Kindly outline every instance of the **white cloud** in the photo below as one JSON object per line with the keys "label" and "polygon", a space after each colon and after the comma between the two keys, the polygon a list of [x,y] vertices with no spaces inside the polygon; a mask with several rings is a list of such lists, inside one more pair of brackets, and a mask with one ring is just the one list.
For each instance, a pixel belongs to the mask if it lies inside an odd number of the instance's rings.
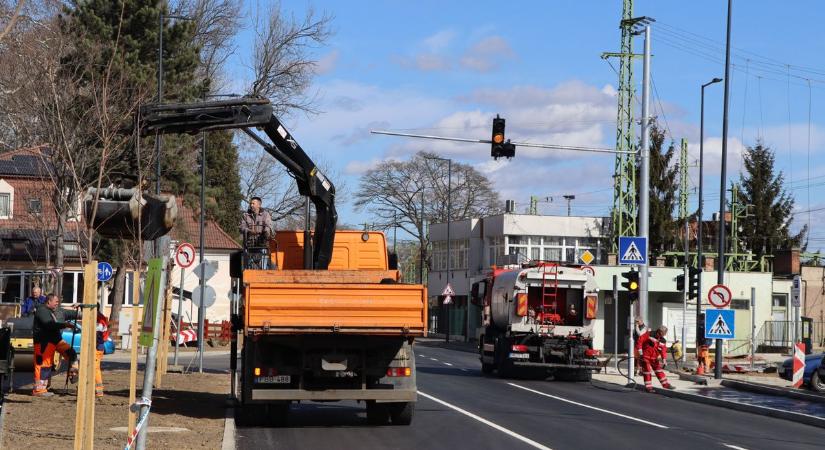
{"label": "white cloud", "polygon": [[320,75],[323,74],[327,74],[331,72],[336,68],[340,55],[339,50],[334,50],[322,56],[316,63],[315,66],[315,73]]}
{"label": "white cloud", "polygon": [[362,175],[371,169],[375,168],[383,160],[377,159],[372,159],[368,161],[352,161],[348,162],[344,168],[344,173],[348,175],[353,175],[358,176]]}
{"label": "white cloud", "polygon": [[423,44],[430,52],[438,52],[446,50],[455,38],[456,34],[454,30],[442,30],[424,39]]}
{"label": "white cloud", "polygon": [[483,39],[471,46],[459,59],[461,66],[467,69],[479,72],[489,72],[495,69],[496,65],[500,64],[515,57],[515,53],[506,40],[499,36],[492,36]]}

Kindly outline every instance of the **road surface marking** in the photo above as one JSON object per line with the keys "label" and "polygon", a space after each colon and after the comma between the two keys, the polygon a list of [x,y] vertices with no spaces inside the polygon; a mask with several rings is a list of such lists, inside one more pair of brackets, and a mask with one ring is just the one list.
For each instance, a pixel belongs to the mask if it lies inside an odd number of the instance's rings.
{"label": "road surface marking", "polygon": [[543,445],[524,436],[514,432],[479,416],[447,402],[436,398],[419,390],[418,394],[422,396],[454,410],[469,417],[493,428],[519,440],[535,448],[545,450],[553,450]]}
{"label": "road surface marking", "polygon": [[469,370],[465,368],[461,368],[460,370],[466,372]]}
{"label": "road surface marking", "polygon": [[428,358],[431,359],[433,361],[438,361],[438,359],[434,358]]}
{"label": "road surface marking", "polygon": [[577,402],[535,390],[513,383],[507,383],[508,385],[540,395],[587,408],[632,420],[663,429],[668,429],[669,427],[645,420],[630,416],[599,408],[589,405]]}
{"label": "road surface marking", "polygon": [[444,362],[445,365],[451,366],[454,365],[448,362]]}
{"label": "road surface marking", "polygon": [[723,443],[724,446],[735,450],[747,450],[745,448],[729,444],[725,444]]}
{"label": "road surface marking", "polygon": [[417,356],[424,358],[425,356],[426,355],[420,354]]}

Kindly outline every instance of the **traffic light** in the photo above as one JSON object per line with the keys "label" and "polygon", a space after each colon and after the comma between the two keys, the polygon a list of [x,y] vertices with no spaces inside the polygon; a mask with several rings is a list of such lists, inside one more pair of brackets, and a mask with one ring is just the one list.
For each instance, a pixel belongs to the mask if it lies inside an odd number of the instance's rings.
{"label": "traffic light", "polygon": [[703,270],[693,267],[688,267],[688,298],[693,299],[699,298],[699,279]]}
{"label": "traffic light", "polygon": [[684,291],[685,285],[685,274],[681,274],[676,277],[676,287],[677,291]]}
{"label": "traffic light", "polygon": [[493,120],[492,128],[491,149],[491,156],[496,159],[500,157],[512,158],[515,154],[515,145],[510,143],[510,141],[505,139],[505,119],[501,118],[497,115]]}
{"label": "traffic light", "polygon": [[628,292],[629,298],[631,302],[638,300],[639,294],[639,272],[635,270],[631,270],[620,275],[627,280],[621,284]]}

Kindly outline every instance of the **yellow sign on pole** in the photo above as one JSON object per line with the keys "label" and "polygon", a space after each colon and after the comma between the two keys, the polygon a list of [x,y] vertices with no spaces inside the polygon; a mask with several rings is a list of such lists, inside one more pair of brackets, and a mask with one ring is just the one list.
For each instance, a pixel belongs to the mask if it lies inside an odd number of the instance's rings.
{"label": "yellow sign on pole", "polygon": [[585,265],[589,265],[595,258],[595,256],[588,250],[583,250],[585,251],[581,254],[580,258]]}
{"label": "yellow sign on pole", "polygon": [[159,308],[160,304],[159,301],[162,289],[160,285],[161,280],[162,262],[162,258],[154,258],[149,260],[147,273],[144,285],[144,313],[139,343],[144,346],[151,347],[154,336],[153,331],[155,315],[160,313]]}

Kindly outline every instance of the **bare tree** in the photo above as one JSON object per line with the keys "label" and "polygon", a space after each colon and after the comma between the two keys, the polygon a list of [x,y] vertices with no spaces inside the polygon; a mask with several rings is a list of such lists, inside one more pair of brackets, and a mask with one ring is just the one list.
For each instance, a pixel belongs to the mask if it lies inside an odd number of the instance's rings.
{"label": "bare tree", "polygon": [[5,5],[0,6],[0,18],[8,17],[7,21],[0,29],[0,42],[2,42],[5,36],[14,28],[16,23],[20,17],[20,15],[26,2],[25,0],[18,0],[16,5],[13,11],[6,12]]}
{"label": "bare tree", "polygon": [[[416,238],[425,251],[429,243],[424,231],[424,221],[445,223],[448,216],[448,168],[446,162],[431,159],[436,154],[420,152],[407,161],[385,161],[365,173],[361,178],[358,190],[355,194],[355,205],[358,210],[368,210],[375,218],[376,228],[387,229],[397,226]],[[489,180],[470,165],[452,162],[451,206],[450,217],[454,220],[490,215],[501,211],[500,201]]]}
{"label": "bare tree", "polygon": [[301,21],[286,17],[281,10],[280,3],[276,2],[263,12],[256,15],[256,39],[253,54],[253,62],[254,80],[249,90],[250,95],[266,97],[272,101],[276,114],[284,115],[292,111],[316,112],[312,106],[314,100],[313,96],[307,94],[315,71],[316,62],[308,57],[309,50],[326,42],[331,34],[330,28],[332,17],[325,13],[318,16],[311,7]]}

